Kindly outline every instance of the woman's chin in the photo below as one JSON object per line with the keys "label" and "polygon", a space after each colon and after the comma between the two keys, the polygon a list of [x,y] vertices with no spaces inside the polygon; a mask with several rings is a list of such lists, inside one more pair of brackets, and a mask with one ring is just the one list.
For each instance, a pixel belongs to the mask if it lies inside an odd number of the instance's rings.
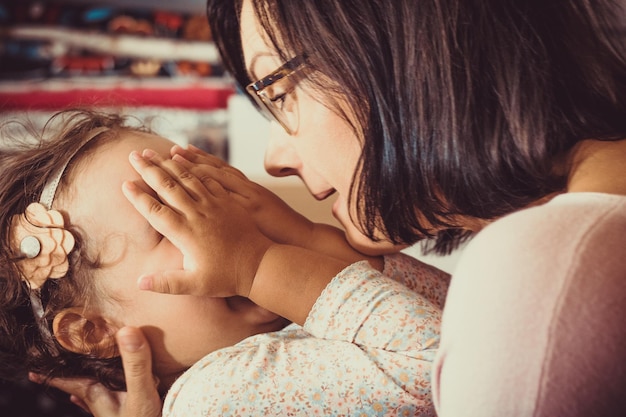
{"label": "woman's chin", "polygon": [[380,256],[395,253],[407,247],[409,245],[403,245],[395,244],[387,240],[383,240],[375,242],[371,240],[364,235],[357,232],[352,233],[346,232],[346,238],[348,242],[353,248],[362,253],[369,256]]}

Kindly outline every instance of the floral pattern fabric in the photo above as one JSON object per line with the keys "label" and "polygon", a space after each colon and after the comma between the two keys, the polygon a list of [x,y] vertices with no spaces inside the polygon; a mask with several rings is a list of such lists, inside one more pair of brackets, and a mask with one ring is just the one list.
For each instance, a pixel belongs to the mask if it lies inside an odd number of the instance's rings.
{"label": "floral pattern fabric", "polygon": [[431,364],[438,346],[441,309],[449,281],[449,275],[405,255],[397,254],[385,258],[385,270],[381,273],[371,268],[367,262],[354,263],[336,276],[317,300],[303,327],[293,324],[281,331],[249,337],[236,345],[211,353],[197,363],[175,382],[165,400],[163,417],[184,416],[317,416],[435,416],[430,390]]}

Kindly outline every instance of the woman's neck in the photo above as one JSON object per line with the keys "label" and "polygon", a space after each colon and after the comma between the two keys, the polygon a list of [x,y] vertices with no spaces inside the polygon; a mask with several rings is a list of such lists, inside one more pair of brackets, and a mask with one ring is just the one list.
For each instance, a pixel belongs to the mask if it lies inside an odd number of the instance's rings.
{"label": "woman's neck", "polygon": [[626,139],[616,141],[585,140],[579,143],[572,151],[570,169],[567,188],[567,192],[596,192],[613,194],[626,195]]}

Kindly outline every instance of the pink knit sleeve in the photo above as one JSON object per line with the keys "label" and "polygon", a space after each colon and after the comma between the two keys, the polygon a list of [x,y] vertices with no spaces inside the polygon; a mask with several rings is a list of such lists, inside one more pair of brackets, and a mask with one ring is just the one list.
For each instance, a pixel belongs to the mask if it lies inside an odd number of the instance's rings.
{"label": "pink knit sleeve", "polygon": [[543,206],[516,213],[496,222],[481,232],[466,248],[452,280],[443,316],[441,345],[433,369],[433,393],[438,415],[442,417],[471,417],[626,416],[626,328],[623,321],[626,313],[626,199],[588,195],[562,198]]}

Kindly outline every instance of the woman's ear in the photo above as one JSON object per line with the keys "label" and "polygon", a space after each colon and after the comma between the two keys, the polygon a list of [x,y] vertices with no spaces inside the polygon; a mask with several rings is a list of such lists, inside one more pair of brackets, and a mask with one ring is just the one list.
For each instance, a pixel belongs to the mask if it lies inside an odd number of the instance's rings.
{"label": "woman's ear", "polygon": [[88,316],[83,308],[77,307],[65,309],[58,313],[53,320],[53,332],[56,339],[63,348],[76,353],[93,356],[100,358],[110,358],[119,356],[114,336],[119,328],[100,316]]}

